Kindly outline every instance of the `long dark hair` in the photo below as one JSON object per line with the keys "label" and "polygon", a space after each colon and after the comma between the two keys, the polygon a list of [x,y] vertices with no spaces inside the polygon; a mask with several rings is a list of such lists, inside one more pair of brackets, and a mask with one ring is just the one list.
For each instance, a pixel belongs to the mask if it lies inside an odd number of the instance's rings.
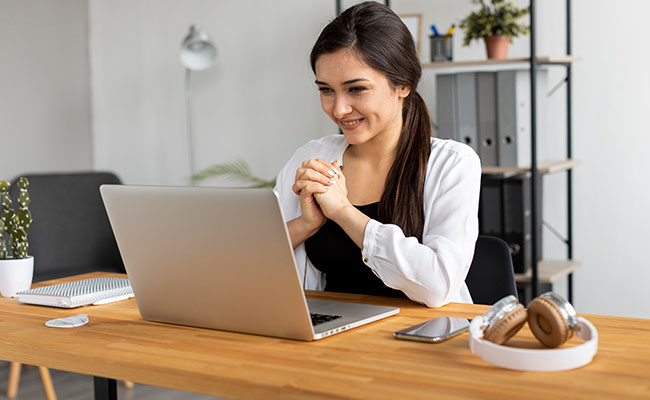
{"label": "long dark hair", "polygon": [[422,70],[411,34],[399,17],[389,8],[379,3],[368,1],[349,8],[325,27],[314,45],[310,57],[311,67],[315,74],[315,65],[319,56],[345,49],[353,49],[367,65],[385,75],[394,89],[403,86],[411,88],[410,94],[404,99],[402,112],[403,124],[397,147],[397,154],[386,179],[385,188],[379,204],[378,217],[383,222],[396,224],[401,227],[406,236],[416,236],[421,243],[424,223],[424,184],[430,149],[431,127],[427,108],[421,96],[415,91],[421,76]]}

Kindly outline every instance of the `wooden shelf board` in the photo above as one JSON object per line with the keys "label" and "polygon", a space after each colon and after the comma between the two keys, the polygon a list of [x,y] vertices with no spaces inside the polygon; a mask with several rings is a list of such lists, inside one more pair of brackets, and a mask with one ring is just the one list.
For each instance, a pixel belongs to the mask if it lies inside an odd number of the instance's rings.
{"label": "wooden shelf board", "polygon": [[[582,262],[574,260],[541,260],[538,264],[538,283],[552,283],[557,280],[572,273],[582,265]],[[516,283],[530,283],[532,279],[532,270],[525,273],[515,274]]]}
{"label": "wooden shelf board", "polygon": [[[510,58],[512,59],[488,60],[470,60],[462,61],[440,62],[430,62],[421,64],[423,68],[438,68],[457,67],[480,66],[522,64],[529,63],[530,58]],[[564,55],[566,56],[551,56],[537,57],[536,59],[539,64],[566,64],[579,61],[579,57]]]}
{"label": "wooden shelf board", "polygon": [[[547,161],[538,163],[537,168],[538,173],[543,174],[553,173],[571,169],[576,166],[581,164],[581,161],[577,160],[563,160],[559,161]],[[511,167],[489,166],[482,166],[482,174],[507,175],[507,176],[514,175],[519,175],[527,173],[531,170],[530,166],[524,167]]]}
{"label": "wooden shelf board", "polygon": [[581,61],[581,58],[576,56],[570,55],[564,55],[562,56],[552,56],[538,57],[537,62],[541,64],[567,64],[575,62]]}

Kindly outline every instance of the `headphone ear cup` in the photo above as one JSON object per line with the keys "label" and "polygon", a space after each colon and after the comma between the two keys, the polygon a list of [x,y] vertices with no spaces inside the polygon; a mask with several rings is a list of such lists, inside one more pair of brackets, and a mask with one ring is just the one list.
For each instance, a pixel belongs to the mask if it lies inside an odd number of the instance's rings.
{"label": "headphone ear cup", "polygon": [[493,343],[501,345],[507,341],[519,331],[526,322],[527,318],[527,312],[523,305],[519,304],[516,307],[494,325],[484,332],[483,338]]}
{"label": "headphone ear cup", "polygon": [[537,339],[543,344],[548,347],[556,347],[564,343],[571,337],[572,331],[569,327],[568,323],[556,305],[549,299],[539,297],[532,300],[528,307],[528,323],[530,328]]}

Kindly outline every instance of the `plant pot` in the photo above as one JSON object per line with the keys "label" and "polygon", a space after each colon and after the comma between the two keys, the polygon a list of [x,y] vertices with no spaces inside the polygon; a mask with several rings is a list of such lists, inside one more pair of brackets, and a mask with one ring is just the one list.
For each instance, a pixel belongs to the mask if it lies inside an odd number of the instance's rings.
{"label": "plant pot", "polygon": [[16,297],[16,293],[30,288],[32,283],[34,262],[33,256],[29,256],[24,259],[12,259],[0,260],[0,294],[4,297]]}
{"label": "plant pot", "polygon": [[491,36],[487,37],[483,37],[486,45],[487,55],[487,59],[507,59],[508,55],[509,39],[504,36]]}

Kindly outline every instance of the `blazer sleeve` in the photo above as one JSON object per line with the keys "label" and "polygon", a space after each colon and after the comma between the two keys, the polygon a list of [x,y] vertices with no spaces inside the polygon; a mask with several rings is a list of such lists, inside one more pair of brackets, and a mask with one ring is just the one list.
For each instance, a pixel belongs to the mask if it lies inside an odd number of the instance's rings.
{"label": "blazer sleeve", "polygon": [[362,252],[364,261],[387,286],[402,291],[411,299],[431,307],[440,307],[452,301],[460,301],[460,292],[465,286],[464,282],[472,260],[478,232],[478,201],[480,189],[481,168],[478,156],[472,151],[457,153],[439,165],[434,162],[429,163],[425,185],[424,203],[425,221],[421,244],[415,237],[406,237],[400,227],[393,224],[384,224],[372,219],[366,226]]}

